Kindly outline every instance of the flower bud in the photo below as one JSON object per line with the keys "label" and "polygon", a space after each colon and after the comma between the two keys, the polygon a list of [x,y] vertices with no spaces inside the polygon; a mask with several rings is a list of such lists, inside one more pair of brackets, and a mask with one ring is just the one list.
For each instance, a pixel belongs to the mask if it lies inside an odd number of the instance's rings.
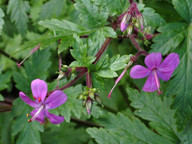
{"label": "flower bud", "polygon": [[95,98],[96,102],[102,106],[103,107],[101,99],[99,96],[96,96]]}
{"label": "flower bud", "polygon": [[131,35],[133,30],[133,26],[131,24],[130,26],[129,24],[128,28],[127,32],[128,30],[128,35]]}
{"label": "flower bud", "polygon": [[82,94],[80,94],[78,98],[80,99],[84,99],[84,95]]}
{"label": "flower bud", "polygon": [[92,88],[91,90],[93,93],[97,92],[97,89],[96,88]]}
{"label": "flower bud", "polygon": [[89,96],[93,101],[94,99],[94,94],[95,93],[91,92],[90,91]]}
{"label": "flower bud", "polygon": [[73,73],[77,72],[76,71],[75,67],[73,67],[71,71]]}
{"label": "flower bud", "polygon": [[120,27],[122,32],[126,30],[126,29],[129,24],[130,18],[131,20],[131,15],[128,13],[126,13],[123,18],[121,22]]}
{"label": "flower bud", "polygon": [[90,99],[86,101],[86,106],[88,114],[90,114],[92,109],[92,99],[91,101]]}
{"label": "flower bud", "polygon": [[68,71],[68,66],[66,65],[64,65],[61,67],[61,71],[66,72]]}
{"label": "flower bud", "polygon": [[82,106],[85,107],[86,104],[86,100],[83,100],[82,102]]}
{"label": "flower bud", "polygon": [[142,14],[141,13],[137,15],[137,17],[139,24],[140,25],[142,30],[143,30],[144,26],[144,20]]}
{"label": "flower bud", "polygon": [[62,71],[59,71],[59,76],[58,74],[57,80],[58,80],[62,79],[65,75],[66,74]]}

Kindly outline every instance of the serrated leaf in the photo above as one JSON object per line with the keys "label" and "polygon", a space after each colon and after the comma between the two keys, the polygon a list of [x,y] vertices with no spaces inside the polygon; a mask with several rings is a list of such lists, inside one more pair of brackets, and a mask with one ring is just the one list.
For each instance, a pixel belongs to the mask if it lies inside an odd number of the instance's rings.
{"label": "serrated leaf", "polygon": [[75,4],[74,4],[76,9],[80,14],[79,16],[82,22],[86,25],[91,28],[96,27],[104,26],[107,20],[108,16],[108,14],[107,13],[103,11],[99,11],[99,9],[92,1],[88,0],[77,0]]}
{"label": "serrated leaf", "polygon": [[143,14],[144,22],[145,25],[153,27],[158,27],[164,25],[166,23],[165,20],[158,14],[154,12],[156,11],[151,8],[146,8],[148,7],[144,8],[142,14]]}
{"label": "serrated leaf", "polygon": [[155,42],[151,47],[152,49],[153,47],[152,51],[157,52],[161,52],[163,54],[167,54],[168,52],[173,50],[178,47],[181,42],[182,42],[186,35],[187,26],[188,26],[187,24],[183,23],[171,23],[159,28],[158,31],[162,33],[158,35],[152,40]]}
{"label": "serrated leaf", "polygon": [[69,47],[73,46],[74,42],[74,38],[72,37],[65,37],[61,39],[60,42],[58,49],[58,54],[61,54],[59,53],[64,52],[65,53]]}
{"label": "serrated leaf", "polygon": [[8,83],[9,82],[12,75],[12,73],[11,72],[7,72],[3,74],[0,74],[0,91],[5,89],[8,88],[7,82]]}
{"label": "serrated leaf", "polygon": [[20,90],[26,93],[30,93],[30,89],[31,81],[38,78],[41,79],[45,80],[47,77],[47,71],[50,66],[51,66],[51,62],[49,62],[50,55],[49,48],[43,50],[35,52],[32,56],[32,60],[30,62],[26,61],[24,64],[24,72],[23,74],[16,72],[13,74],[14,80],[16,83],[16,87]]}
{"label": "serrated leaf", "polygon": [[61,21],[57,19],[51,19],[53,20],[49,20],[41,21],[38,23],[44,27],[51,29],[49,30],[58,31],[63,33],[67,33],[64,35],[71,35],[75,33],[79,34],[82,33],[86,32],[88,30],[82,26],[76,24],[66,20],[63,20]]}
{"label": "serrated leaf", "polygon": [[172,143],[168,140],[160,136],[149,129],[138,119],[136,117],[134,120],[130,120],[128,117],[123,114],[119,113],[118,114],[117,116],[109,113],[106,117],[106,119],[100,120],[99,123],[104,126],[105,126],[105,130],[104,128],[88,128],[87,131],[91,136],[91,137],[95,138],[98,143],[101,144],[105,143],[108,144],[112,143],[115,144],[124,143],[141,144],[145,144],[143,143],[150,144],[164,144],[168,143],[170,144]]}
{"label": "serrated leaf", "polygon": [[109,68],[114,71],[117,71],[122,69],[125,68],[127,64],[126,64],[129,60],[131,56],[132,55],[125,55],[120,57],[120,55],[115,55],[117,56],[114,56],[111,58],[109,64],[110,62],[110,64]]}
{"label": "serrated leaf", "polygon": [[4,98],[2,94],[0,94],[0,101],[4,101]]}
{"label": "serrated leaf", "polygon": [[65,4],[66,4],[66,0],[51,0],[47,2],[41,7],[40,18],[41,19],[48,19],[53,17],[54,16],[58,16],[56,17],[60,16],[61,13]]}
{"label": "serrated leaf", "polygon": [[81,100],[77,99],[77,98],[82,91],[82,86],[80,85],[76,85],[78,86],[67,88],[69,89],[64,90],[64,91],[66,94],[68,98],[66,103],[63,105],[59,107],[59,109],[61,112],[61,113],[64,117],[66,121],[66,122],[70,122],[70,120],[72,113],[78,118],[80,118],[81,114],[83,109]]}
{"label": "serrated leaf", "polygon": [[18,30],[22,35],[26,35],[25,34],[27,30],[27,25],[28,19],[27,12],[29,12],[30,8],[28,1],[18,0],[10,0],[8,6],[7,12],[11,15],[11,21],[15,23]]}
{"label": "serrated leaf", "polygon": [[188,22],[191,23],[192,21],[192,1],[190,0],[172,0],[172,2],[174,6],[174,7],[176,10],[181,16],[182,17]]}
{"label": "serrated leaf", "polygon": [[153,93],[148,93],[144,92],[140,93],[136,90],[129,88],[127,88],[127,93],[129,94],[129,98],[132,102],[131,105],[135,108],[137,109],[134,113],[138,116],[150,122],[149,125],[154,129],[160,134],[164,137],[168,139],[174,143],[179,143],[180,140],[179,140],[176,123],[176,119],[174,118],[175,110],[172,110],[170,107],[172,103],[173,100],[167,98],[165,97],[162,101],[161,99],[157,94]]}
{"label": "serrated leaf", "polygon": [[1,36],[1,32],[3,28],[4,23],[3,16],[4,18],[4,13],[2,9],[0,7],[0,34]]}
{"label": "serrated leaf", "polygon": [[27,119],[28,119],[26,115],[31,110],[29,106],[24,103],[19,97],[14,103],[13,110],[14,108],[13,115],[18,117],[13,121],[12,130],[12,135],[14,138],[17,134],[18,136],[16,143],[27,143],[32,144],[36,143],[39,144],[41,143],[40,139],[40,135],[39,131],[43,132],[43,126],[39,123],[35,121],[30,123],[28,123]]}
{"label": "serrated leaf", "polygon": [[129,4],[130,3],[126,0],[120,0],[122,1],[116,0],[104,0],[106,1],[100,0],[93,0],[95,4],[99,6],[102,12],[103,11],[110,13],[109,14],[109,15],[114,16],[121,15],[119,14],[123,13],[123,10],[126,10],[128,8]]}
{"label": "serrated leaf", "polygon": [[100,70],[94,73],[101,77],[108,78],[113,78],[118,76],[116,72],[111,70],[112,69],[103,69],[105,70]]}

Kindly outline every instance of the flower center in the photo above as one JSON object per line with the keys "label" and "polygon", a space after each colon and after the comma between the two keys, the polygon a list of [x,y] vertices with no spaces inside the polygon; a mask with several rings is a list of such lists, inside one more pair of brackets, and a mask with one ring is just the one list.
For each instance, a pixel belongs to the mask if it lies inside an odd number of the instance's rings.
{"label": "flower center", "polygon": [[157,75],[156,68],[153,69],[153,70],[155,78],[155,82],[158,89],[158,95],[161,94],[163,93],[160,91],[160,84],[159,79]]}
{"label": "flower center", "polygon": [[29,122],[34,121],[43,109],[44,107],[44,105],[41,105],[37,112],[36,112],[32,118],[27,121]]}

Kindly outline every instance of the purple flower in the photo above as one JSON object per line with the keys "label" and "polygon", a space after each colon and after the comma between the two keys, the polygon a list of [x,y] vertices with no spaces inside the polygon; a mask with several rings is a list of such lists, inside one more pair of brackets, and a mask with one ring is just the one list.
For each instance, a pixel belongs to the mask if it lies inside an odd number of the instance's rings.
{"label": "purple flower", "polygon": [[131,20],[131,16],[128,12],[126,13],[125,13],[120,24],[120,28],[122,32],[125,31],[129,24],[130,18]]}
{"label": "purple flower", "polygon": [[47,92],[47,85],[45,81],[38,79],[32,81],[31,86],[32,91],[35,101],[33,101],[30,99],[22,92],[19,93],[20,98],[26,103],[32,107],[35,108],[30,114],[31,114],[32,118],[27,121],[30,122],[35,120],[41,123],[44,123],[44,118],[45,116],[49,119],[51,123],[56,124],[58,124],[64,121],[64,117],[55,115],[51,113],[49,113],[48,109],[53,109],[65,103],[67,99],[67,95],[60,90],[58,90],[54,91],[48,98],[46,98]]}
{"label": "purple flower", "polygon": [[178,54],[174,53],[169,54],[161,64],[162,57],[161,53],[152,53],[145,57],[145,65],[148,67],[146,68],[140,65],[137,65],[132,68],[130,74],[131,78],[136,79],[138,79],[143,78],[148,76],[147,80],[144,86],[143,87],[143,91],[152,92],[158,90],[159,95],[160,93],[160,85],[159,78],[165,81],[167,81],[170,79],[172,74],[178,65],[180,60]]}

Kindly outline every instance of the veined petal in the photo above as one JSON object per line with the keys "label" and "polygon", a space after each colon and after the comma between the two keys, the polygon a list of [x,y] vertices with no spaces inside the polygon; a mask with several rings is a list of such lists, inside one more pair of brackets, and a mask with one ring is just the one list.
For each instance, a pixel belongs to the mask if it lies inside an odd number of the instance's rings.
{"label": "veined petal", "polygon": [[29,98],[22,92],[19,92],[19,95],[22,100],[29,105],[34,108],[37,108],[39,105],[40,104],[35,101],[33,101]]}
{"label": "veined petal", "polygon": [[46,109],[53,109],[65,103],[67,99],[67,97],[65,93],[60,90],[58,90],[54,91],[45,101],[44,104],[46,105]]}
{"label": "veined petal", "polygon": [[51,123],[56,124],[62,123],[64,121],[64,117],[55,115],[51,113],[50,113],[47,111],[45,111],[46,118],[47,117],[50,121]]}
{"label": "veined petal", "polygon": [[161,64],[157,70],[157,73],[160,78],[165,81],[168,81],[170,78],[172,74],[179,64],[179,55],[175,53],[170,53],[172,54],[169,54]]}
{"label": "veined petal", "polygon": [[129,24],[125,24],[125,22],[121,22],[120,27],[122,32],[125,31],[128,25]]}
{"label": "veined petal", "polygon": [[31,84],[31,88],[33,95],[39,102],[42,101],[43,102],[46,96],[47,92],[47,85],[45,81],[38,79],[34,80],[33,80]]}
{"label": "veined petal", "polygon": [[145,65],[151,70],[156,67],[157,69],[161,63],[162,57],[161,53],[152,53],[150,54],[147,56],[146,55],[145,61]]}
{"label": "veined petal", "polygon": [[148,80],[146,81],[144,86],[143,87],[143,91],[152,92],[157,90],[158,89],[156,84],[154,72],[152,72],[148,75],[150,76],[146,79]]}
{"label": "veined petal", "polygon": [[140,65],[137,65],[133,67],[130,72],[130,77],[134,79],[138,79],[143,78],[148,76],[151,71],[148,69]]}
{"label": "veined petal", "polygon": [[35,109],[30,113],[32,117],[31,120],[32,121],[36,120],[37,121],[41,123],[44,123],[45,111],[44,109],[40,110],[39,109]]}

